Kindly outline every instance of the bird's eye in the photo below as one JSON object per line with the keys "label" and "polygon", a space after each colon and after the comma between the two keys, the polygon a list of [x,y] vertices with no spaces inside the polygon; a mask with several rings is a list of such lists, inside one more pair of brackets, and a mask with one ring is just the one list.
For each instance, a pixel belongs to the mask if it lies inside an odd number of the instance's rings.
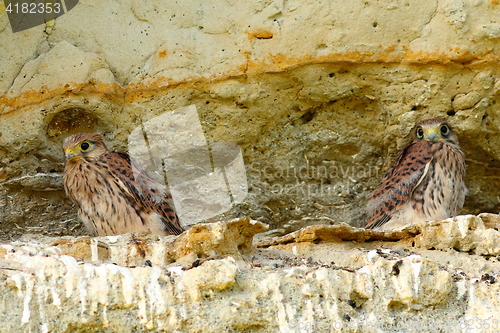
{"label": "bird's eye", "polygon": [[445,124],[442,124],[440,128],[440,132],[443,136],[447,136],[450,132],[450,131],[449,127]]}
{"label": "bird's eye", "polygon": [[423,131],[422,127],[418,127],[416,131],[417,137],[417,138],[422,139],[424,136],[424,129]]}
{"label": "bird's eye", "polygon": [[90,149],[90,143],[86,141],[85,141],[81,143],[80,146],[81,151],[86,151]]}

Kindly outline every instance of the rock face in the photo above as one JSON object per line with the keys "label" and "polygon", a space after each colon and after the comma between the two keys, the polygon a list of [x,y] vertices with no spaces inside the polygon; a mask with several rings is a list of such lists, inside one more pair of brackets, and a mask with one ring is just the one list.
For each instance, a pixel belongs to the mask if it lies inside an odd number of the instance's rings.
{"label": "rock face", "polygon": [[[410,226],[398,232],[386,233],[354,228],[346,225],[328,226],[311,226],[281,238],[260,237],[256,249],[252,244],[252,235],[267,229],[265,225],[247,218],[209,224],[200,224],[179,236],[126,235],[91,239],[87,237],[20,241],[0,246],[0,279],[2,332],[135,332],[140,331],[193,332],[304,332],[332,331],[363,332],[439,331],[461,332],[474,328],[479,332],[489,332],[500,324],[497,319],[500,312],[498,273],[500,266],[496,258],[500,253],[500,233],[492,227],[500,224],[498,215],[465,216]],[[435,239],[447,240],[436,246]]]}
{"label": "rock face", "polygon": [[63,168],[62,139],[69,134],[82,131],[98,131],[103,133],[113,148],[126,150],[127,135],[149,119],[187,105],[196,104],[206,140],[235,143],[242,148],[249,184],[249,194],[244,202],[225,215],[245,214],[268,223],[283,233],[316,223],[362,225],[366,216],[365,203],[397,152],[408,142],[407,135],[416,122],[424,118],[443,117],[454,126],[467,157],[469,194],[464,213],[497,212],[500,208],[497,197],[500,148],[498,132],[500,122],[496,105],[499,95],[498,41],[500,26],[496,21],[500,8],[494,1],[464,3],[460,1],[378,2],[354,1],[347,7],[343,1],[302,3],[266,1],[192,1],[188,4],[153,1],[107,1],[83,0],[68,13],[45,25],[16,33],[11,33],[6,14],[0,18],[0,162],[2,238],[12,239],[28,231],[41,232],[48,235],[84,234],[72,207],[62,192],[60,174]]}
{"label": "rock face", "polygon": [[[46,24],[16,33],[12,32],[6,15],[0,15],[0,240],[7,242],[0,246],[0,276],[2,332],[167,331],[197,332],[246,331],[278,332],[343,330],[348,332],[403,331],[487,331],[499,328],[498,251],[497,217],[493,215],[469,216],[411,226],[393,233],[380,233],[352,228],[364,224],[366,202],[399,150],[411,140],[407,135],[418,120],[436,117],[447,119],[457,133],[467,158],[467,196],[463,213],[499,212],[500,162],[499,110],[500,8],[498,1],[349,1],[245,1],[195,0],[191,1],[81,0],[70,12]],[[112,238],[88,238],[62,188],[63,155],[61,145],[67,135],[83,131],[98,131],[104,135],[111,148],[127,151],[128,135],[151,119],[188,105],[197,105],[201,131],[208,142],[226,142],[241,146],[249,189],[245,200],[212,220],[244,216],[269,224],[270,230],[258,238],[258,250],[251,245],[252,236],[267,229],[262,223],[245,219],[210,225],[197,225],[178,238],[156,238],[149,235],[128,235]]]}

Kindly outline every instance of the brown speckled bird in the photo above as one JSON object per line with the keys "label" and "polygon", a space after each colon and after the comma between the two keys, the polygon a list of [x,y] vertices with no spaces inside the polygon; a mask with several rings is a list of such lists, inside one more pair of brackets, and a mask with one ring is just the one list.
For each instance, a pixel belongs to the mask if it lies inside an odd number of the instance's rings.
{"label": "brown speckled bird", "polygon": [[368,205],[369,216],[365,228],[383,230],[390,230],[420,221],[443,219],[456,215],[461,211],[467,191],[464,181],[466,172],[465,157],[459,145],[458,139],[448,123],[440,119],[431,119],[420,122],[414,129],[414,141],[401,151],[385,175],[380,184],[373,194]]}
{"label": "brown speckled bird", "polygon": [[177,235],[183,232],[182,228],[175,210],[171,195],[167,187],[153,180],[146,171],[125,153],[116,151],[110,151],[105,144],[101,135],[97,133],[80,133],[69,137],[64,140],[63,147],[66,158],[64,177],[64,187],[67,195],[78,207],[79,216],[92,234],[99,236],[116,235],[131,232],[138,232],[150,229],[154,234],[163,235],[171,234]]}

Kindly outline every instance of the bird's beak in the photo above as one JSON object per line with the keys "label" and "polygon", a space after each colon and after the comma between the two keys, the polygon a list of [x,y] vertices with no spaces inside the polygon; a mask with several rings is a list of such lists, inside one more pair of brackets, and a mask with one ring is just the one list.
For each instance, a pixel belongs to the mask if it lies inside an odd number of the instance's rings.
{"label": "bird's beak", "polygon": [[425,134],[425,140],[430,141],[435,141],[440,138],[440,136],[438,132],[434,129],[428,129]]}
{"label": "bird's beak", "polygon": [[71,148],[67,148],[66,150],[65,148],[65,156],[67,160],[68,160],[74,157],[78,154],[76,150]]}

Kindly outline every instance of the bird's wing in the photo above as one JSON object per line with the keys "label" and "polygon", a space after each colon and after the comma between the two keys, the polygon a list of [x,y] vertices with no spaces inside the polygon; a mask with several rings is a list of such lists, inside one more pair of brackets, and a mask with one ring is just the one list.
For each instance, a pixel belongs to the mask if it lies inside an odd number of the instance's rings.
{"label": "bird's wing", "polygon": [[431,148],[431,143],[427,141],[420,141],[411,144],[402,150],[385,175],[380,184],[374,192],[368,204],[369,216],[365,228],[372,229],[379,227],[388,222],[396,211],[402,208],[410,199],[413,192],[426,178],[433,156],[433,151]]}
{"label": "bird's wing", "polygon": [[156,213],[161,217],[167,231],[172,234],[179,234],[183,232],[180,222],[175,210],[173,199],[168,187],[157,182],[147,174],[143,168],[128,155],[122,152],[114,151],[109,151],[104,156],[108,164],[116,166],[115,168],[109,168],[110,173],[117,179],[124,192],[135,204],[142,208]]}

